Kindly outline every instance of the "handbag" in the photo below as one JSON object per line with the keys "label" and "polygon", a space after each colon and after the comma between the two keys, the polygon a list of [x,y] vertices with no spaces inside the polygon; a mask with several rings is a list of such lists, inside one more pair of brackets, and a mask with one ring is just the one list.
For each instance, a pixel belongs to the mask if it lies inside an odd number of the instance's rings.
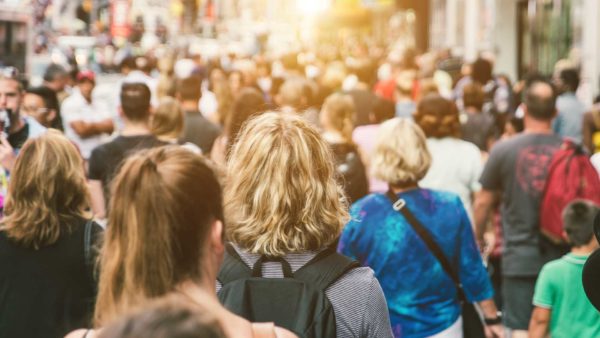
{"label": "handbag", "polygon": [[406,201],[397,197],[390,189],[386,194],[393,204],[393,209],[403,215],[408,222],[418,235],[425,243],[430,251],[436,258],[444,270],[450,277],[454,283],[457,289],[458,297],[462,305],[463,335],[466,338],[485,338],[485,332],[482,320],[474,304],[468,301],[458,275],[441,249],[434,240],[430,233],[412,213],[406,205]]}

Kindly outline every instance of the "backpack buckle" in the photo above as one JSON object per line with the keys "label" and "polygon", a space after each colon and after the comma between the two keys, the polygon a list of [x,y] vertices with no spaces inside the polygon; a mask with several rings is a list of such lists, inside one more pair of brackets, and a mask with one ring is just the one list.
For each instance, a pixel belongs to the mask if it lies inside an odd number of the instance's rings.
{"label": "backpack buckle", "polygon": [[399,199],[393,204],[393,208],[395,211],[399,211],[405,207],[406,205],[406,201],[403,199]]}

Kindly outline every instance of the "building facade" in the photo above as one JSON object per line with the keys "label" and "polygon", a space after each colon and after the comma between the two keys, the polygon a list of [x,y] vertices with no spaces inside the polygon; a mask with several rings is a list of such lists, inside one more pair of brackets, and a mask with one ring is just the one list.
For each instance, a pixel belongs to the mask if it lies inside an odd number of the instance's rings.
{"label": "building facade", "polygon": [[600,69],[600,1],[596,0],[430,0],[431,7],[430,18],[430,45],[431,49],[450,48],[468,61],[473,60],[482,53],[494,54],[497,72],[507,74],[513,81],[533,72],[549,75],[553,73],[556,62],[567,59],[569,63],[580,67],[582,76],[581,96],[589,103],[599,93]]}

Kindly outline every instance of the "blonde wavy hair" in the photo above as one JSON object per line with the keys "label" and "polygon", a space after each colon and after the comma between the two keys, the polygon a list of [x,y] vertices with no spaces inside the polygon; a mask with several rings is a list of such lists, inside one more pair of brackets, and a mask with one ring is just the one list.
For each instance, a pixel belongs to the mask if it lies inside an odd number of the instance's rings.
{"label": "blonde wavy hair", "polygon": [[228,166],[228,175],[224,197],[228,224],[227,231],[228,239],[240,247],[250,252],[273,256],[281,256],[291,253],[319,250],[331,244],[338,236],[343,226],[348,219],[347,206],[342,189],[337,185],[332,155],[327,144],[313,127],[300,116],[269,112],[252,119],[246,124],[233,148]]}
{"label": "blonde wavy hair", "polygon": [[88,191],[84,170],[83,161],[74,145],[64,136],[56,130],[49,130],[44,135],[28,140],[21,150],[14,166],[8,188],[8,194],[4,209],[4,218],[0,226],[0,230],[5,231],[8,237],[24,247],[31,247],[35,249],[55,243],[65,231],[82,219],[90,217],[86,210],[89,206]]}
{"label": "blonde wavy hair", "polygon": [[425,135],[419,127],[409,119],[399,118],[394,118],[383,123],[379,130],[375,148],[371,159],[372,167],[372,173],[375,177],[384,181],[393,186],[400,187],[419,182],[425,176],[431,165],[431,155],[427,147]]}
{"label": "blonde wavy hair", "polygon": [[321,113],[327,123],[341,134],[346,142],[353,143],[352,138],[353,128],[354,130],[353,120],[355,112],[355,107],[354,102],[350,96],[339,93],[335,93],[327,97],[322,108]]}

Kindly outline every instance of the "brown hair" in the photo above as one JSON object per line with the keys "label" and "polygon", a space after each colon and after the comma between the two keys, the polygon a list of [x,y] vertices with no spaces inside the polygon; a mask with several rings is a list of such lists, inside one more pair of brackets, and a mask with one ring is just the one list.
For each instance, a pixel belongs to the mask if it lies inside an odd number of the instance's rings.
{"label": "brown hair", "polygon": [[150,126],[152,134],[161,139],[178,139],[182,132],[184,127],[184,119],[183,112],[178,102],[172,97],[167,96],[161,99],[157,108],[152,115]]}
{"label": "brown hair", "polygon": [[353,124],[353,120],[355,113],[355,107],[354,102],[350,96],[339,93],[335,93],[327,97],[322,108],[321,113],[332,128],[333,128],[339,132],[347,143],[353,143],[352,138],[352,133],[354,128]]}
{"label": "brown hair", "polygon": [[178,146],[168,146],[141,152],[130,157],[123,166],[114,181],[108,224],[100,259],[101,271],[95,317],[97,325],[102,325],[135,306],[151,298],[162,296],[173,290],[177,284],[189,279],[197,280],[202,277],[201,266],[205,245],[213,220],[223,220],[221,189],[213,171],[202,157]]}
{"label": "brown hair", "polygon": [[475,108],[479,111],[481,111],[485,102],[485,93],[482,86],[479,84],[474,82],[466,85],[463,89],[463,97],[464,107],[471,107]]}
{"label": "brown hair", "polygon": [[415,121],[424,132],[427,137],[436,138],[453,137],[457,138],[461,136],[459,115],[458,110],[454,102],[448,100],[437,94],[428,94],[419,103],[414,118]]}
{"label": "brown hair", "polygon": [[42,136],[28,140],[21,150],[14,166],[8,188],[8,195],[4,209],[4,217],[0,229],[6,232],[9,238],[26,247],[32,247],[36,249],[55,243],[59,238],[61,234],[80,219],[89,217],[85,210],[89,207],[88,198],[88,191],[84,171],[83,162],[75,146],[57,130],[50,130]]}
{"label": "brown hair", "polygon": [[137,338],[141,337],[152,338],[225,338],[226,336],[222,327],[218,320],[211,312],[181,295],[171,295],[151,302],[140,307],[102,329],[99,333],[98,338]]}

